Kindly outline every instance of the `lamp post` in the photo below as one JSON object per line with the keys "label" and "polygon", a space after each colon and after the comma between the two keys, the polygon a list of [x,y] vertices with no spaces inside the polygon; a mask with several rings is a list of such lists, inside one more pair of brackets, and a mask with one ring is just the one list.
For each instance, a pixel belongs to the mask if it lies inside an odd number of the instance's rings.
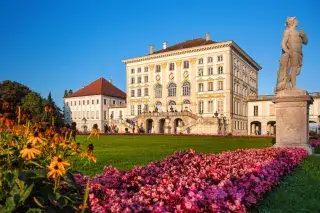
{"label": "lamp post", "polygon": [[83,124],[84,123],[82,127],[83,127],[83,130],[85,134],[87,131],[87,124],[86,126],[87,119],[84,117],[82,120]]}

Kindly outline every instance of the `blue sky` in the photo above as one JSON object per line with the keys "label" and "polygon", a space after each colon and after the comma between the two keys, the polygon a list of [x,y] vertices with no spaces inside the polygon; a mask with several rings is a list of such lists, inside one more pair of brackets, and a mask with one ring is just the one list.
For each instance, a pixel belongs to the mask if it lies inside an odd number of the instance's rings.
{"label": "blue sky", "polygon": [[309,91],[320,91],[319,81],[320,77],[320,61],[318,54],[320,43],[319,16],[316,15],[320,5],[317,0],[291,1],[258,1],[186,1],[151,1],[80,1],[66,1],[32,0],[26,1],[2,0],[0,4],[0,80],[8,79],[20,82],[39,92],[42,96],[46,96],[51,91],[56,102],[61,106],[64,89],[70,89],[76,90],[100,77],[111,78],[116,85],[125,91],[125,67],[120,60],[147,54],[150,44],[154,44],[157,49],[161,48],[163,41],[168,41],[169,45],[194,38],[205,37],[206,32],[211,32],[211,39],[218,41],[233,40],[262,66],[259,76],[259,94],[272,94],[276,79],[276,74],[281,53],[280,45],[285,22],[287,16],[296,16],[301,24],[298,28],[303,27],[309,38],[309,44],[304,47],[304,55],[303,68],[298,80],[298,86]]}

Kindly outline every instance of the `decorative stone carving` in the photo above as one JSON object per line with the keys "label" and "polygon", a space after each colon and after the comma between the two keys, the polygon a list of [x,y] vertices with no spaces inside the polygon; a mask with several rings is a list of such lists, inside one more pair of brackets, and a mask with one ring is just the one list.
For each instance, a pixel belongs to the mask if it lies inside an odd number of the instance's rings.
{"label": "decorative stone carving", "polygon": [[193,66],[197,61],[197,59],[196,58],[192,58],[191,60],[190,58],[190,62]]}
{"label": "decorative stone carving", "polygon": [[162,69],[165,69],[167,65],[167,63],[162,63],[161,66]]}
{"label": "decorative stone carving", "polygon": [[180,67],[182,63],[182,61],[180,60],[175,62],[178,68],[179,67]]}
{"label": "decorative stone carving", "polygon": [[172,72],[169,76],[169,78],[171,81],[174,80],[174,74]]}
{"label": "decorative stone carving", "polygon": [[305,44],[305,46],[308,42],[307,36],[303,29],[300,29],[300,32],[296,31],[296,27],[298,26],[298,22],[296,17],[288,17],[286,21],[286,28],[283,34],[282,45],[281,43],[283,53],[280,62],[280,67],[278,71],[277,84],[275,90],[275,94],[279,91],[293,88],[296,89],[296,76],[300,74],[301,69],[302,65],[302,45]]}
{"label": "decorative stone carving", "polygon": [[154,69],[155,65],[149,65],[149,69],[150,71]]}

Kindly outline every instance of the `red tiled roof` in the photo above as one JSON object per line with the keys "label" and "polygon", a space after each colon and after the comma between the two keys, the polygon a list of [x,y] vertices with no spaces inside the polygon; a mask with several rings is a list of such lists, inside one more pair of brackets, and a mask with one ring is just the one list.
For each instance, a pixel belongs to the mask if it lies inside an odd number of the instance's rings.
{"label": "red tiled roof", "polygon": [[195,38],[197,39],[187,40],[186,41],[167,47],[166,49],[162,49],[154,52],[153,54],[161,53],[166,52],[177,50],[188,48],[196,47],[198,46],[207,45],[211,44],[218,43],[218,42],[210,40],[206,41],[206,39],[202,38]]}
{"label": "red tiled roof", "polygon": [[67,97],[67,98],[74,97],[86,96],[97,95],[102,95],[126,99],[126,94],[107,80],[103,78],[100,78],[81,89],[68,96]]}

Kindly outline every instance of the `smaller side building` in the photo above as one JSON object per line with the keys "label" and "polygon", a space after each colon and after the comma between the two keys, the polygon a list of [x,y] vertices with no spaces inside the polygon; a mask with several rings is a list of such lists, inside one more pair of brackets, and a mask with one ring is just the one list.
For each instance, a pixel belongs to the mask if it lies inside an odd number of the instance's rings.
{"label": "smaller side building", "polygon": [[[272,100],[275,96],[273,95],[261,95],[256,98],[248,100],[248,135],[276,135],[276,117],[275,106]],[[320,129],[320,95],[319,91],[314,93],[310,93],[314,100],[314,103],[310,105],[309,112],[309,123],[316,127],[316,130],[319,135]]]}
{"label": "smaller side building", "polygon": [[72,94],[64,98],[64,114],[65,122],[70,124],[76,121],[78,130],[84,132],[91,131],[94,124],[97,124],[100,131],[104,131],[105,124],[108,124],[109,118],[109,105],[120,105],[125,104],[126,100],[126,94],[118,88],[112,84],[111,80],[109,81],[103,78],[100,78],[86,86]]}

